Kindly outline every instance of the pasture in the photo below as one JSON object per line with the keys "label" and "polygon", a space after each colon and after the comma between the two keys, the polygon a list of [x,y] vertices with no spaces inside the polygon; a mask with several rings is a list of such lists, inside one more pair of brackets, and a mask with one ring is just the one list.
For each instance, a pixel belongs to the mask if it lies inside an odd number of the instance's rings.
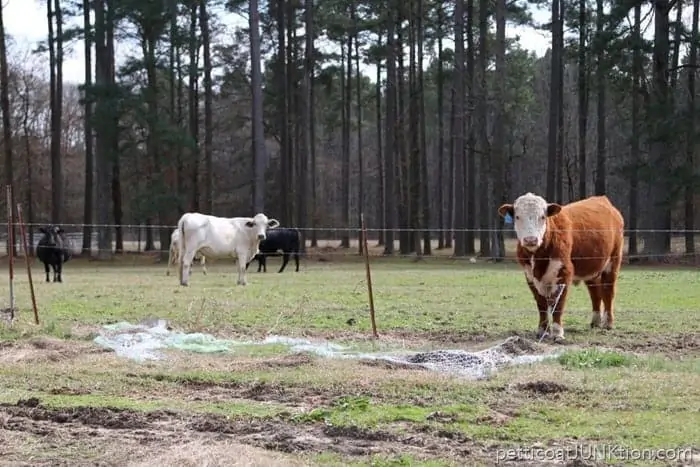
{"label": "pasture", "polygon": [[[164,264],[146,256],[129,255],[106,264],[79,259],[66,263],[63,284],[45,283],[39,262],[31,264],[42,324],[34,326],[23,258],[16,263],[16,297],[20,311],[11,329],[0,323],[0,464],[201,465],[468,465],[568,463],[551,457],[582,450],[578,465],[664,465],[678,461],[635,461],[636,450],[693,448],[695,462],[700,462],[700,341],[700,284],[696,268],[623,266],[618,290],[616,330],[589,330],[589,297],[584,287],[572,289],[565,318],[566,343],[533,340],[538,317],[521,271],[511,260],[499,265],[437,259],[372,259],[372,270],[379,341],[371,339],[364,266],[360,260],[302,261],[302,271],[277,274],[281,259],[268,259],[268,273],[257,273],[257,262],[249,266],[247,287],[236,286],[235,265],[221,261],[208,263],[207,277],[195,263],[189,288],[179,287],[176,274],[166,278]],[[207,355],[169,350],[165,361],[134,362],[92,343],[102,325],[122,321],[135,323],[148,318],[164,318],[177,330],[208,333],[221,337],[259,340],[270,334],[328,340],[362,350],[481,349],[515,334],[529,340],[542,353],[555,347],[564,354],[541,363],[504,368],[488,379],[473,381],[431,371],[288,353],[282,345],[242,346],[231,353]],[[592,460],[588,449],[610,446],[606,459]],[[7,301],[7,272],[3,272],[0,294]],[[523,449],[543,449],[537,458]],[[691,462],[686,449],[679,461]]]}

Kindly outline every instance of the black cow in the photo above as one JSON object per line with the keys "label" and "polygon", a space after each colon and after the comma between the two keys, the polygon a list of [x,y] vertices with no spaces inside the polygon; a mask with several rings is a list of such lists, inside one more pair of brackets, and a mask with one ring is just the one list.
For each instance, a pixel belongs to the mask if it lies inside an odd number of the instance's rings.
{"label": "black cow", "polygon": [[70,243],[63,236],[64,230],[59,226],[52,225],[38,229],[44,234],[37,245],[37,256],[40,261],[44,263],[46,278],[46,282],[50,282],[49,277],[49,273],[50,265],[53,269],[53,282],[62,282],[62,270],[63,264],[71,258]]}
{"label": "black cow", "polygon": [[263,269],[266,273],[266,256],[275,256],[280,249],[283,253],[283,264],[278,272],[282,273],[289,261],[290,254],[294,255],[297,273],[299,270],[300,233],[297,229],[287,228],[279,228],[272,230],[268,230],[266,239],[259,242],[259,253],[247,263],[246,268],[257,258],[258,264],[258,273]]}

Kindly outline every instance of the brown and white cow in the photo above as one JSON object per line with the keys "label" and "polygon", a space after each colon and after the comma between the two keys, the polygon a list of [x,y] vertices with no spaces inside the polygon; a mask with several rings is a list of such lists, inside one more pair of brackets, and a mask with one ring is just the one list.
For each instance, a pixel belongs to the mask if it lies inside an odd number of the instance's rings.
{"label": "brown and white cow", "polygon": [[[508,213],[512,217],[517,238],[517,260],[524,270],[528,285],[536,301],[540,316],[537,337],[546,336],[549,325],[548,308],[555,300],[560,283],[565,286],[553,313],[552,334],[555,339],[564,339],[562,319],[568,291],[572,283],[577,286],[582,280],[586,285],[591,299],[593,313],[590,326],[611,329],[614,324],[614,302],[617,280],[622,261],[624,220],[622,215],[606,196],[594,196],[564,205],[549,203],[542,197],[531,193],[526,193],[516,199],[513,204],[504,204],[497,211],[504,218]],[[606,313],[601,315],[601,301]]]}

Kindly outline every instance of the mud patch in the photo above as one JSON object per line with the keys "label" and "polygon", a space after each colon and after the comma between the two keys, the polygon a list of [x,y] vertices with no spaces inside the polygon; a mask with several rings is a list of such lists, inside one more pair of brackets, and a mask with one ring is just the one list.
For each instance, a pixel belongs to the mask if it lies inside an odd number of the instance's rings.
{"label": "mud patch", "polygon": [[[466,457],[488,458],[488,448],[472,443],[455,445],[453,440],[427,433],[399,433],[355,427],[328,426],[323,423],[307,423],[295,424],[281,418],[251,419],[234,419],[212,414],[191,415],[170,411],[140,412],[121,409],[88,407],[52,408],[44,406],[36,399],[15,404],[0,404],[0,415],[4,421],[0,429],[0,433],[28,433],[38,436],[42,443],[50,444],[58,442],[71,444],[90,443],[104,449],[106,444],[119,444],[123,453],[130,453],[132,460],[156,448],[165,451],[170,447],[174,448],[194,439],[220,442],[225,440],[277,452],[309,455],[325,452],[333,452],[346,457],[409,454],[419,459],[450,458],[465,461]],[[21,461],[23,452],[5,452],[4,459]],[[65,452],[60,459],[65,462],[70,455],[81,456],[78,448]],[[108,465],[123,464],[127,459],[104,459]]]}
{"label": "mud patch", "polygon": [[615,339],[609,339],[590,343],[604,345],[621,350],[639,353],[663,353],[672,356],[700,356],[700,333],[670,334],[656,334],[642,335],[630,333]]}
{"label": "mud patch", "polygon": [[533,382],[524,383],[516,385],[516,389],[537,394],[546,395],[557,394],[565,392],[570,389],[566,386],[556,382],[550,381],[531,381]]}

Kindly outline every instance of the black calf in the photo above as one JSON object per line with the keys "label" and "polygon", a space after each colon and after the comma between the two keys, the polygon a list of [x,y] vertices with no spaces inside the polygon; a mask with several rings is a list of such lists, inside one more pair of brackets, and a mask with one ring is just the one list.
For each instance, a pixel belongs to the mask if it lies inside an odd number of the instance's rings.
{"label": "black calf", "polygon": [[258,262],[258,273],[263,269],[266,273],[266,256],[277,256],[276,254],[280,249],[283,253],[283,264],[278,272],[282,273],[289,261],[290,254],[294,255],[296,270],[298,273],[299,267],[300,234],[298,230],[289,228],[279,228],[267,231],[267,235],[265,240],[260,241],[259,246],[259,253],[246,265],[246,269],[256,258]]}
{"label": "black calf", "polygon": [[37,248],[37,256],[40,261],[44,263],[46,278],[46,282],[50,282],[49,277],[49,273],[50,265],[53,269],[53,282],[62,282],[62,270],[63,264],[71,258],[71,254],[69,242],[63,238],[62,234],[64,233],[63,229],[58,226],[52,225],[47,227],[38,229],[44,234],[38,243]]}

